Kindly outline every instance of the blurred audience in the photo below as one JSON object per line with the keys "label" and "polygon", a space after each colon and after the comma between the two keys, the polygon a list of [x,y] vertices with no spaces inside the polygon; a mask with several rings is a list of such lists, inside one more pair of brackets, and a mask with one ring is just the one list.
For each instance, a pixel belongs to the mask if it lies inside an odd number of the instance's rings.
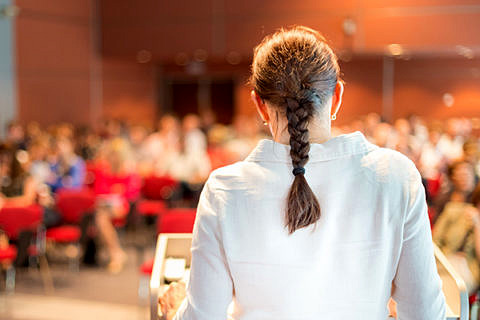
{"label": "blurred audience", "polygon": [[[116,228],[137,219],[126,219],[135,214],[135,202],[141,198],[142,178],[150,176],[167,176],[177,181],[179,186],[168,200],[167,205],[195,207],[204,183],[211,170],[244,159],[260,139],[267,137],[267,132],[258,119],[241,115],[236,117],[231,126],[215,123],[215,114],[205,111],[201,116],[189,114],[181,119],[169,113],[161,117],[155,130],[138,124],[132,125],[111,119],[99,122],[96,126],[75,128],[69,124],[61,124],[45,128],[36,123],[30,123],[24,126],[16,122],[10,123],[0,149],[0,206],[26,206],[39,203],[44,209],[44,224],[48,227],[58,225],[60,219],[55,209],[55,195],[59,190],[90,188],[97,197],[95,214],[93,220],[109,258],[108,270],[115,272],[121,270],[126,258]],[[468,289],[475,290],[479,280],[476,239],[480,188],[474,189],[479,182],[480,168],[479,122],[467,119],[453,118],[446,121],[427,121],[415,115],[397,120],[392,124],[385,122],[377,113],[371,113],[348,124],[332,128],[336,135],[362,130],[368,140],[380,146],[394,149],[406,155],[417,165],[425,185],[436,242],[451,256],[463,255],[464,260],[452,258],[459,268],[466,266],[471,278]]]}

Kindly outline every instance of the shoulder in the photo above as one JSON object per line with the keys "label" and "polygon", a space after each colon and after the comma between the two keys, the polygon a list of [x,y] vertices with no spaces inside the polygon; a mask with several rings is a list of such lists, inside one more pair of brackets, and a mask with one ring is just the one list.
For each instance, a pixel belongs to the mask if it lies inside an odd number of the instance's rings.
{"label": "shoulder", "polygon": [[372,173],[380,181],[397,181],[395,182],[403,181],[407,182],[413,180],[419,180],[420,175],[413,161],[403,154],[394,150],[386,148],[375,148],[364,155],[361,159],[361,165]]}
{"label": "shoulder", "polygon": [[406,156],[399,152],[388,148],[376,148],[362,157],[361,164],[366,173],[365,176],[376,189],[388,199],[397,203],[398,207],[407,210],[413,206],[416,200],[418,200],[422,197],[421,193],[423,189],[422,180],[420,174],[413,161]]}
{"label": "shoulder", "polygon": [[254,163],[245,161],[240,161],[233,164],[213,170],[210,174],[206,184],[210,189],[215,190],[233,191],[234,190],[245,189],[251,184],[254,179],[255,174],[258,170],[258,165]]}

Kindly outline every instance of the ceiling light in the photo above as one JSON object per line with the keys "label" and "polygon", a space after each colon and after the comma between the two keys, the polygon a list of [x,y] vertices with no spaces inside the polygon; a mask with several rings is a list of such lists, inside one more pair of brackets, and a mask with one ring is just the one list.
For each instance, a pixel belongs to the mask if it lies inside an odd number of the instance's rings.
{"label": "ceiling light", "polygon": [[179,52],[175,57],[175,62],[177,65],[184,66],[188,64],[189,60],[189,58],[187,54],[183,52]]}
{"label": "ceiling light", "polygon": [[473,59],[475,55],[473,50],[471,48],[461,45],[457,45],[456,48],[456,52],[460,55],[468,59]]}
{"label": "ceiling light", "polygon": [[393,56],[399,56],[403,54],[404,52],[403,47],[399,44],[389,44],[387,48],[388,52]]}
{"label": "ceiling light", "polygon": [[242,58],[240,54],[239,53],[235,51],[232,51],[227,54],[226,59],[228,63],[233,65],[237,65],[241,62]]}
{"label": "ceiling light", "polygon": [[194,51],[194,57],[195,61],[200,62],[205,62],[207,60],[208,54],[206,50],[202,49],[198,49]]}
{"label": "ceiling light", "polygon": [[452,107],[454,103],[454,99],[453,95],[449,93],[445,93],[443,96],[443,102],[446,107]]}

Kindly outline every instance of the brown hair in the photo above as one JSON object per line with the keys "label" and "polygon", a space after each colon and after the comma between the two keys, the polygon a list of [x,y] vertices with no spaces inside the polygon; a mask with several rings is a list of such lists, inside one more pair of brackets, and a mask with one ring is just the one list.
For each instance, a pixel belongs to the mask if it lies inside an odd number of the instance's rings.
{"label": "brown hair", "polygon": [[285,219],[285,224],[290,233],[314,223],[320,218],[321,210],[317,199],[307,182],[304,176],[305,171],[304,167],[308,161],[310,148],[308,126],[315,113],[319,111],[333,94],[339,78],[339,68],[336,57],[324,38],[316,31],[302,26],[287,29],[283,29],[266,38],[255,48],[250,82],[261,99],[269,102],[285,115],[288,121],[288,130],[290,137],[290,153],[292,160],[294,180],[288,195]]}

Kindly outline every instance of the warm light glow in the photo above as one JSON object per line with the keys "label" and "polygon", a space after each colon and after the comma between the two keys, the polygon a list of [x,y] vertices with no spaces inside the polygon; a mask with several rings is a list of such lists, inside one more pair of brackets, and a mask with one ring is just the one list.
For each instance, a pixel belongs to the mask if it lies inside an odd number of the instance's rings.
{"label": "warm light glow", "polygon": [[229,64],[236,65],[240,63],[242,59],[241,55],[237,52],[236,51],[232,51],[227,54],[226,59]]}
{"label": "warm light glow", "polygon": [[207,60],[208,54],[206,50],[202,49],[196,49],[194,53],[194,57],[195,61],[200,62],[205,62]]}
{"label": "warm light glow", "polygon": [[187,53],[181,52],[175,56],[175,62],[177,65],[184,66],[188,64],[189,60]]}
{"label": "warm light glow", "polygon": [[474,52],[471,48],[461,45],[457,45],[456,48],[457,53],[462,56],[468,59],[473,59],[475,56]]}
{"label": "warm light glow", "polygon": [[443,96],[443,101],[446,107],[452,107],[454,103],[454,99],[453,95],[449,93],[445,93]]}
{"label": "warm light glow", "polygon": [[404,51],[402,46],[399,44],[392,44],[388,45],[388,50],[390,54],[394,56],[398,56],[402,55]]}

